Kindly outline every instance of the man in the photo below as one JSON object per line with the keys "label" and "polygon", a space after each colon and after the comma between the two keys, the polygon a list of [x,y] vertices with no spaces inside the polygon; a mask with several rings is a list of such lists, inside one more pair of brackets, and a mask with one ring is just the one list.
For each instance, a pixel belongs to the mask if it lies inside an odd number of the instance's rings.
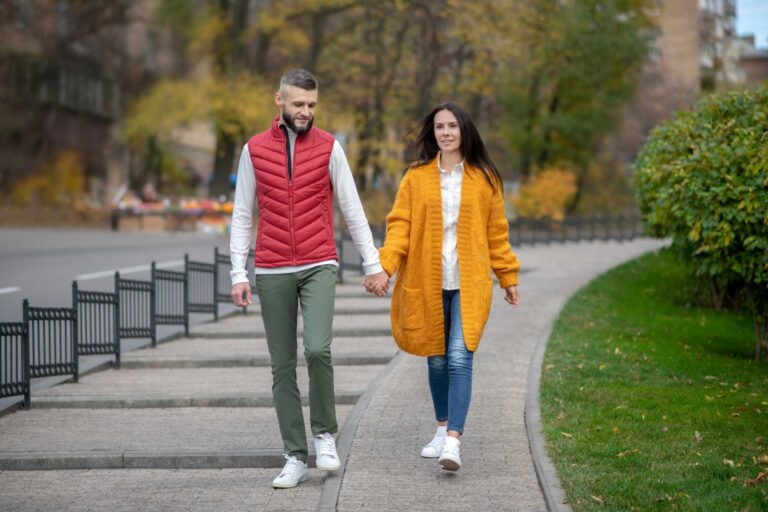
{"label": "man", "polygon": [[335,194],[356,248],[361,255],[366,275],[363,286],[380,294],[386,294],[388,279],[382,268],[345,154],[331,134],[313,127],[314,115],[318,97],[317,82],[307,70],[294,69],[283,75],[275,100],[280,112],[269,129],[252,137],[243,149],[238,170],[230,242],[233,304],[240,307],[251,303],[251,291],[245,266],[250,245],[255,197],[259,211],[255,258],[256,283],[271,361],[273,380],[273,399],[284,444],[285,467],[272,483],[275,488],[292,488],[309,477],[306,464],[308,452],[302,408],[296,378],[297,352],[297,306],[300,301],[304,330],[304,354],[308,364],[310,417],[318,469],[332,471],[341,467],[333,435],[338,431],[330,348],[338,258],[335,245],[332,201]]}

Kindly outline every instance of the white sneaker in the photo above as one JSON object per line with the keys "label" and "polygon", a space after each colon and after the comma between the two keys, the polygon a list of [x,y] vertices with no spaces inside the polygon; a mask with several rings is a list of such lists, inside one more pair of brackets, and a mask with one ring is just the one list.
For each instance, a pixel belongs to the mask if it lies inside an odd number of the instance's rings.
{"label": "white sneaker", "polygon": [[328,471],[334,471],[340,469],[340,461],[338,456],[334,438],[331,433],[326,433],[315,436],[316,467],[321,470]]}
{"label": "white sneaker", "polygon": [[284,455],[286,463],[280,474],[274,479],[272,484],[274,488],[293,488],[299,483],[307,480],[309,477],[306,463],[293,456]]}
{"label": "white sneaker", "polygon": [[461,467],[460,450],[460,441],[453,437],[446,437],[444,446],[439,458],[438,462],[442,469],[450,471],[456,471]]}
{"label": "white sneaker", "polygon": [[424,446],[421,452],[421,457],[428,458],[438,458],[442,452],[447,432],[444,426],[443,428],[438,428],[432,440],[428,444]]}

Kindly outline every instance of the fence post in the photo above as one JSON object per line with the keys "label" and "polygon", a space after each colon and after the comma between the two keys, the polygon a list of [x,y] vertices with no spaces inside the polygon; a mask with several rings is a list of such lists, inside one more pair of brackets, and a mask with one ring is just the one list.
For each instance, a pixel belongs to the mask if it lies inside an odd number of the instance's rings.
{"label": "fence post", "polygon": [[151,261],[151,273],[150,280],[151,284],[150,301],[150,315],[151,337],[151,347],[156,348],[157,335],[156,312],[156,296],[157,292],[156,279],[156,265],[155,261]]}
{"label": "fence post", "polygon": [[189,289],[188,282],[189,284],[189,277],[188,264],[189,260],[188,253],[185,253],[184,257],[183,290],[183,302],[184,330],[185,336],[189,335]]}
{"label": "fence post", "polygon": [[114,339],[116,344],[116,354],[115,367],[119,369],[121,366],[121,353],[122,347],[120,333],[120,292],[118,284],[118,276],[116,271],[114,290],[115,294],[114,317],[113,322]]}
{"label": "fence post", "polygon": [[31,408],[31,386],[30,363],[31,355],[30,338],[29,302],[28,299],[23,299],[23,316],[24,332],[22,342],[23,373],[26,384],[26,388],[24,398],[24,406],[27,410]]}
{"label": "fence post", "polygon": [[73,298],[72,302],[73,306],[72,326],[71,329],[73,352],[74,370],[74,382],[79,382],[79,348],[78,325],[77,287],[77,282],[73,280],[72,288]]}
{"label": "fence post", "polygon": [[218,302],[217,298],[218,290],[218,249],[217,245],[214,249],[213,277],[213,286],[212,295],[213,307],[214,321],[218,321]]}

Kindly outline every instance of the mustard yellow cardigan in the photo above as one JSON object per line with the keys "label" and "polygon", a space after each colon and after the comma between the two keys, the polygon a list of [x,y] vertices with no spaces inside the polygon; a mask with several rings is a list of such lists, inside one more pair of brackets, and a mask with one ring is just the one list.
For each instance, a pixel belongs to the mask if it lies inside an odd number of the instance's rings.
{"label": "mustard yellow cardigan", "polygon": [[[442,295],[442,241],[443,225],[439,168],[436,159],[428,164],[408,170],[401,183],[392,209],[387,218],[386,239],[380,250],[381,263],[388,275],[397,274],[391,305],[391,322],[393,335],[399,347],[406,352],[421,356],[444,355],[445,347]],[[457,229],[457,241],[462,325],[467,347],[471,352],[476,350],[490,311],[492,287],[491,268],[496,275],[502,288],[517,284],[517,276],[520,264],[509,243],[508,228],[501,191],[492,188],[479,170],[465,165]]]}

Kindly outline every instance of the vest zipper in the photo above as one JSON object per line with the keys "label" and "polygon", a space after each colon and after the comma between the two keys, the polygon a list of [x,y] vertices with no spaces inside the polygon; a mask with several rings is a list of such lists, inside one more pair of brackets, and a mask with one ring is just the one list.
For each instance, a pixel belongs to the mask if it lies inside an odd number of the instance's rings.
{"label": "vest zipper", "polygon": [[296,252],[294,226],[293,199],[293,184],[292,177],[293,173],[290,143],[290,138],[288,134],[288,128],[282,124],[281,126],[286,142],[286,156],[288,180],[288,191],[289,195],[288,199],[289,215],[289,228],[290,232],[293,266],[296,266]]}

